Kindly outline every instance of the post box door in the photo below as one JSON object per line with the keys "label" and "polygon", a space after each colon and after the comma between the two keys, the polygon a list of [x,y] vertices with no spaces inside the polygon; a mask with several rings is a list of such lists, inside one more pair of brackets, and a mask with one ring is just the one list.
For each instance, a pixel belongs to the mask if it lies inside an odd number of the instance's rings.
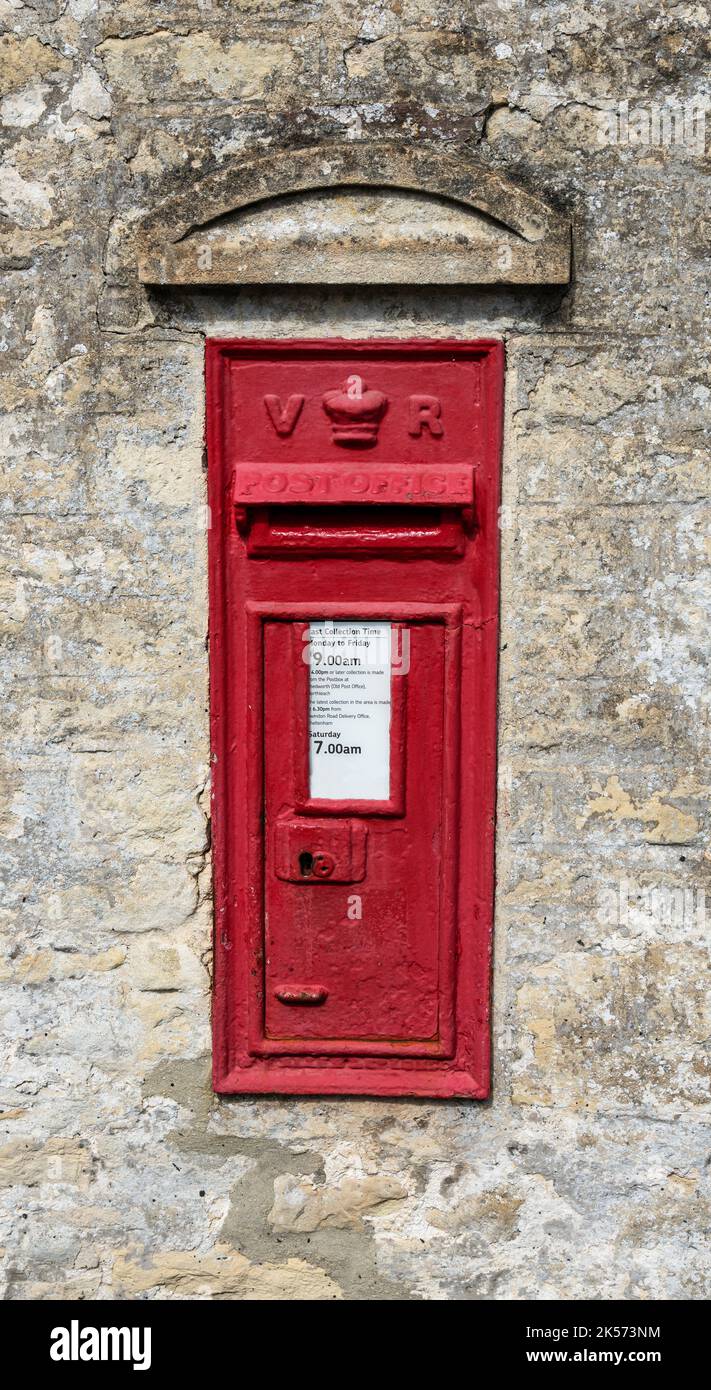
{"label": "post box door", "polygon": [[265,1036],[267,1044],[312,1052],[314,1043],[339,1051],[345,1043],[357,1043],[359,1052],[442,1054],[451,1037],[451,972],[440,965],[449,904],[443,840],[445,829],[445,625],[441,622],[413,623],[407,629],[407,673],[387,670],[392,624],[353,618],[326,624],[267,622],[264,633],[265,751]]}

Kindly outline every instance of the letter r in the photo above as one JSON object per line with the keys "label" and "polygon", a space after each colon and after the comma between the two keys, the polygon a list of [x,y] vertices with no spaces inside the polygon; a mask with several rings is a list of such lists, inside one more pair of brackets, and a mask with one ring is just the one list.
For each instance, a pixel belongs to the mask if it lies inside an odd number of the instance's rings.
{"label": "letter r", "polygon": [[433,437],[441,437],[444,432],[440,417],[442,409],[441,402],[438,397],[430,395],[411,395],[409,399],[409,422],[408,431],[411,436],[420,436],[426,426]]}

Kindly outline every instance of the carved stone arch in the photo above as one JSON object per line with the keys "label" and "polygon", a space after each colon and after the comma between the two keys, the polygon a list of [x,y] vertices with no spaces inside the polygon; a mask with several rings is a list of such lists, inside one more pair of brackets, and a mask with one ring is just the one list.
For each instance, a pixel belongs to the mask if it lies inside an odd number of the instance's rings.
{"label": "carved stone arch", "polygon": [[148,284],[351,283],[566,284],[570,275],[570,223],[563,215],[498,172],[449,155],[392,141],[333,144],[268,155],[242,163],[233,163],[159,206],[138,227],[139,279]]}

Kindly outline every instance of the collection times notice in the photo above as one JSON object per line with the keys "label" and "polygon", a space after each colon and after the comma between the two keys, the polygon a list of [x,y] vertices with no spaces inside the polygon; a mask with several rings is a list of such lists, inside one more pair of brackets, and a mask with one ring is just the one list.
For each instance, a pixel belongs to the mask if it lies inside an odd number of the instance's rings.
{"label": "collection times notice", "polygon": [[391,647],[391,624],[386,622],[324,622],[310,623],[309,637],[310,692],[309,709],[310,750],[310,796],[314,799],[388,800],[390,793]]}

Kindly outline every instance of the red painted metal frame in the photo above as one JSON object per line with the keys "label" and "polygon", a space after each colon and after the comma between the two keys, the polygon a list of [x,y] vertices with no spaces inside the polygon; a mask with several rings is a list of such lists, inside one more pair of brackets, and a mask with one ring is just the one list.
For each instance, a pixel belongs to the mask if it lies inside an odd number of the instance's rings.
{"label": "red painted metal frame", "polygon": [[[489,998],[493,899],[498,599],[498,521],[504,346],[496,340],[331,340],[210,340],[207,345],[207,428],[209,500],[210,660],[215,920],[214,1082],[217,1092],[486,1098],[490,1083]],[[463,674],[445,683],[448,729],[445,775],[449,787],[464,786],[456,824],[457,795],[444,798],[450,812],[441,839],[452,896],[441,938],[440,970],[453,980],[442,996],[454,1006],[440,1022],[438,1039],[397,1052],[399,1044],[336,1040],[334,1044],[265,1039],[263,992],[264,823],[262,701],[264,622],[277,618],[300,623],[319,618],[354,618],[442,622],[449,637],[449,657]],[[408,567],[426,559],[429,566],[456,571],[468,594],[462,618],[459,602],[398,602],[392,595],[392,578],[381,601],[354,601],[352,579],[348,601],[323,602],[320,596],[298,603],[266,596],[263,581],[256,600],[235,586],[242,567],[269,565],[235,529],[233,508],[234,428],[237,406],[230,394],[230,363],[268,360],[270,355],[300,361],[314,355],[337,371],[339,361],[396,361],[479,362],[481,386],[476,438],[461,440],[461,452],[475,464],[476,531],[465,538],[466,527],[448,511],[441,516],[449,537],[461,526],[462,540],[445,555],[414,543]],[[269,539],[269,512],[255,512],[254,532],[261,532],[262,555],[291,554]],[[363,803],[306,803],[314,815],[351,813]],[[326,538],[323,558],[343,572],[350,546],[330,546]],[[312,574],[322,543],[316,526],[302,552]],[[385,570],[392,573],[408,556],[387,556],[387,543],[382,551]],[[392,804],[374,803],[372,810],[398,815],[397,797]],[[402,520],[396,546],[400,546],[410,515]],[[379,553],[373,540],[364,543],[368,555]],[[353,555],[353,576],[365,560]]]}

